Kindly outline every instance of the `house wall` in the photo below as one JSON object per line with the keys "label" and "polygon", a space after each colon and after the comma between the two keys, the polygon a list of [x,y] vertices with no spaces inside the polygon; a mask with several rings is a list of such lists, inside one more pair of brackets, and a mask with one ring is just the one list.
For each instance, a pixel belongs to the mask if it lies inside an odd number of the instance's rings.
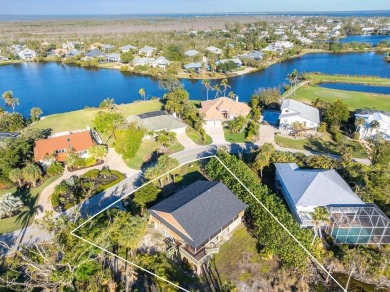
{"label": "house wall", "polygon": [[[315,130],[319,127],[318,123],[314,122],[299,116],[292,116],[294,117],[289,117],[281,118],[280,121],[279,126],[279,130],[291,130],[291,127],[292,123],[296,122],[300,122],[304,124],[306,128],[309,128]],[[291,110],[290,114],[292,112]]]}

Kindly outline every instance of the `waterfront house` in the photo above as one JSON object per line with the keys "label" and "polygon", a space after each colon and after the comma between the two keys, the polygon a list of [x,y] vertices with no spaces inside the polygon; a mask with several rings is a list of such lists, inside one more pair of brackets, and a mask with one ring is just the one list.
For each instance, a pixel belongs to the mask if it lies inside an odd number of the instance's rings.
{"label": "waterfront house", "polygon": [[18,56],[21,58],[19,59],[26,60],[30,60],[36,57],[37,55],[35,51],[28,48],[26,48],[24,49],[18,53]]}
{"label": "waterfront house", "polygon": [[208,125],[221,125],[225,121],[231,120],[238,116],[242,116],[246,117],[250,112],[249,106],[245,103],[239,102],[237,97],[235,101],[226,97],[222,97],[215,99],[201,102],[201,107],[198,112],[203,116],[205,124]]}
{"label": "waterfront house", "polygon": [[217,61],[216,63],[217,67],[219,64],[224,64],[228,62],[233,62],[236,66],[236,68],[241,68],[242,66],[242,62],[239,58],[235,58],[233,59],[225,59]]}
{"label": "waterfront house", "polygon": [[164,111],[155,111],[153,112],[149,112],[138,115],[132,115],[126,118],[129,123],[134,122],[141,128],[147,129],[149,131],[157,132],[165,130],[170,132],[174,132],[177,134],[184,134],[187,127],[187,125],[171,115],[168,114]]}
{"label": "waterfront house", "polygon": [[222,53],[222,50],[218,48],[213,46],[210,46],[206,48],[207,51],[214,54],[218,55]]}
{"label": "waterfront house", "polygon": [[357,109],[355,112],[355,119],[360,118],[364,118],[364,124],[358,126],[356,131],[359,133],[359,139],[375,139],[379,136],[386,140],[390,140],[390,113],[384,111],[365,109]]}
{"label": "waterfront house", "polygon": [[172,239],[178,247],[181,258],[189,262],[197,274],[201,274],[205,264],[207,264],[213,253],[218,253],[221,245],[230,238],[232,232],[241,224],[243,215],[247,205],[242,202],[221,182],[199,180],[157,204],[149,209],[150,221],[154,223],[154,228],[166,236]]}
{"label": "waterfront house", "polygon": [[151,63],[151,66],[154,67],[158,67],[163,69],[167,69],[166,68],[170,63],[170,61],[165,58],[166,57],[161,56],[159,57]]}
{"label": "waterfront house", "polygon": [[115,48],[115,46],[111,44],[102,44],[101,47],[103,50],[103,51],[107,53],[111,51]]}
{"label": "waterfront house", "polygon": [[127,45],[119,48],[122,53],[130,52],[138,50],[137,49],[137,47],[131,45]]}
{"label": "waterfront house", "polygon": [[149,57],[153,56],[155,52],[157,49],[153,47],[147,46],[145,46],[139,50],[138,53],[142,56]]}
{"label": "waterfront house", "polygon": [[8,57],[2,56],[0,56],[0,61],[8,61],[9,60]]}
{"label": "waterfront house", "polygon": [[185,64],[183,67],[185,71],[190,72],[192,71],[199,72],[201,71],[203,66],[202,65],[201,63],[197,62],[193,63]]}
{"label": "waterfront house", "polygon": [[88,149],[96,144],[95,143],[91,135],[90,131],[86,130],[80,130],[82,131],[65,132],[54,135],[46,139],[42,139],[35,141],[34,154],[34,160],[44,166],[50,165],[54,160],[60,161],[62,162],[66,161],[69,152],[73,151],[81,156],[81,157],[86,158],[88,157]]}
{"label": "waterfront house", "polygon": [[75,48],[75,43],[70,41],[66,41],[68,42],[62,44],[62,49],[67,50],[74,50]]}
{"label": "waterfront house", "polygon": [[188,50],[183,53],[186,55],[186,56],[191,58],[196,56],[200,54],[202,54],[198,51],[193,49],[189,50]]}
{"label": "waterfront house", "polygon": [[106,57],[106,61],[109,62],[121,62],[120,54],[116,53],[110,53],[112,54],[107,54]]}
{"label": "waterfront house", "polygon": [[260,51],[255,50],[253,51],[252,51],[246,54],[238,56],[241,58],[244,59],[246,58],[247,59],[259,60],[262,60],[263,58],[264,53]]}
{"label": "waterfront house", "polygon": [[82,52],[77,50],[73,50],[71,51],[67,53],[66,52],[66,57],[72,57],[80,55]]}
{"label": "waterfront house", "polygon": [[315,131],[319,127],[320,121],[320,115],[318,109],[292,99],[286,99],[282,102],[281,109],[281,113],[279,117],[279,129],[282,130],[292,131],[292,124],[295,122],[300,122],[306,130],[311,130]]}
{"label": "waterfront house", "polygon": [[87,59],[85,60],[96,58],[103,57],[105,56],[104,53],[97,49],[94,49],[86,53],[85,54],[85,58],[83,59]]}
{"label": "waterfront house", "polygon": [[135,57],[132,62],[133,62],[133,66],[139,66],[150,65],[154,60],[153,58],[139,57]]}

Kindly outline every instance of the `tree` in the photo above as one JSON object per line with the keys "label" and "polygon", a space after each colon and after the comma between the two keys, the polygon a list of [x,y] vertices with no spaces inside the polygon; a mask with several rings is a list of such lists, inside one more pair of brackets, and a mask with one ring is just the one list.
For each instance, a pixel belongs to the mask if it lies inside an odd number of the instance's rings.
{"label": "tree", "polygon": [[15,108],[18,104],[19,106],[19,99],[13,96],[13,92],[10,90],[5,92],[2,95],[2,99],[4,100],[5,104],[7,107],[11,107],[15,113]]}
{"label": "tree", "polygon": [[295,68],[289,75],[288,73],[288,79],[291,85],[291,86],[295,86],[289,91],[291,92],[290,96],[291,96],[293,91],[294,91],[294,87],[295,87],[298,80],[298,72]]}
{"label": "tree", "polygon": [[136,191],[135,190],[133,202],[137,205],[137,207],[141,209],[141,216],[144,212],[144,210],[147,205],[155,201],[160,193],[161,193],[161,189],[157,187],[152,183],[150,183],[145,186],[142,187]]}
{"label": "tree", "polygon": [[202,84],[205,86],[207,95],[207,100],[209,99],[209,95],[208,95],[210,88],[211,90],[210,80],[206,79],[204,79],[203,81],[202,79]]}
{"label": "tree", "polygon": [[100,103],[99,108],[106,109],[110,110],[108,111],[112,111],[116,110],[117,106],[116,107],[115,100],[113,99],[107,98],[105,99]]}
{"label": "tree", "polygon": [[118,154],[122,155],[123,159],[129,159],[133,158],[136,154],[141,145],[142,139],[144,135],[143,131],[138,129],[135,124],[129,124],[128,128],[120,129],[115,130],[115,137],[114,146],[115,150]]}
{"label": "tree", "polygon": [[37,180],[38,180],[41,178],[42,174],[40,167],[33,163],[29,163],[23,168],[22,172],[23,171],[24,180],[27,182],[32,183],[32,184],[35,188],[36,184]]}
{"label": "tree", "polygon": [[226,78],[221,81],[221,86],[225,87],[224,88],[224,90],[223,93],[224,91],[224,96],[226,96],[226,92],[227,88],[231,88],[231,87],[228,83],[228,78],[227,80]]}
{"label": "tree", "polygon": [[328,110],[326,111],[325,115],[325,119],[329,126],[335,126],[340,127],[341,123],[347,121],[349,117],[349,110],[347,105],[343,103],[340,99],[336,99],[336,101],[330,105]]}
{"label": "tree", "polygon": [[313,240],[311,244],[312,246],[314,243],[314,239],[315,241],[316,236],[319,236],[321,238],[322,238],[322,234],[321,227],[324,223],[329,223],[329,215],[330,217],[328,210],[324,207],[316,207],[314,211],[314,212],[311,213],[313,226],[314,236]]}
{"label": "tree", "polygon": [[103,160],[106,156],[108,152],[108,150],[106,146],[104,145],[96,145],[89,148],[88,151],[89,156],[90,156],[97,160]]}
{"label": "tree", "polygon": [[130,63],[134,58],[134,57],[132,52],[123,52],[125,53],[121,53],[120,58],[123,64],[124,63]]}
{"label": "tree", "polygon": [[358,117],[357,119],[356,117],[354,124],[356,128],[357,132],[359,129],[359,127],[363,126],[365,123],[365,119],[362,117]]}
{"label": "tree", "polygon": [[[379,121],[375,120],[374,120],[372,121],[371,121],[369,125],[370,129],[370,136],[372,136],[375,129],[376,132],[380,127],[380,125]],[[376,137],[378,137],[378,132],[377,135]]]}
{"label": "tree", "polygon": [[138,94],[139,92],[139,94],[144,101],[145,99],[146,93],[144,89],[142,88],[140,88]]}
{"label": "tree", "polygon": [[19,185],[19,187],[22,187],[22,182],[24,177],[23,174],[22,170],[18,168],[13,168],[9,173],[9,178],[12,182],[20,184]]}
{"label": "tree", "polygon": [[63,173],[64,171],[64,167],[62,163],[58,161],[55,160],[49,165],[46,171],[49,175],[58,175]]}
{"label": "tree", "polygon": [[259,90],[254,93],[251,98],[250,103],[252,108],[279,108],[281,103],[282,97],[278,88],[266,88],[268,89]]}
{"label": "tree", "polygon": [[155,178],[159,177],[160,184],[162,188],[163,186],[163,178],[165,177],[160,177],[164,174],[166,174],[165,178],[166,178],[170,179],[172,174],[171,173],[172,170],[178,166],[179,166],[179,162],[177,159],[169,157],[168,155],[163,155],[158,158],[157,162],[154,166],[150,167],[146,170],[144,175],[146,179],[150,180],[157,179]]}
{"label": "tree", "polygon": [[125,120],[123,116],[119,113],[113,113],[101,111],[99,111],[95,116],[94,120],[94,124],[97,130],[98,131],[108,135],[108,136],[107,140],[111,138],[113,135],[115,138],[115,132],[116,128],[124,124]]}
{"label": "tree", "polygon": [[181,88],[175,88],[175,89],[165,94],[164,95],[165,104],[164,107],[167,111],[171,113],[175,113],[178,117],[180,119],[182,119],[184,112],[187,107],[189,107],[189,95],[187,91],[185,89]]}
{"label": "tree", "polygon": [[5,216],[9,217],[11,216],[22,207],[23,207],[23,203],[20,198],[10,193],[7,193],[0,197],[0,218],[7,217]]}
{"label": "tree", "polygon": [[230,91],[228,95],[229,98],[233,100],[235,100],[236,94],[232,91]]}
{"label": "tree", "polygon": [[33,107],[30,112],[31,119],[34,121],[38,121],[40,117],[43,113],[41,109],[37,107]]}
{"label": "tree", "polygon": [[157,144],[158,142],[161,146],[162,147],[167,147],[175,143],[176,139],[176,134],[177,133],[164,130],[158,132],[156,138],[155,137]]}
{"label": "tree", "polygon": [[252,164],[252,168],[256,171],[260,171],[260,177],[264,176],[263,175],[263,171],[264,167],[269,166],[271,157],[272,155],[275,151],[275,149],[273,145],[269,143],[267,143],[262,146],[260,150],[257,154],[254,163]]}
{"label": "tree", "polygon": [[219,94],[223,91],[220,89],[220,85],[216,84],[214,87],[214,89],[216,92],[215,98],[219,97]]}

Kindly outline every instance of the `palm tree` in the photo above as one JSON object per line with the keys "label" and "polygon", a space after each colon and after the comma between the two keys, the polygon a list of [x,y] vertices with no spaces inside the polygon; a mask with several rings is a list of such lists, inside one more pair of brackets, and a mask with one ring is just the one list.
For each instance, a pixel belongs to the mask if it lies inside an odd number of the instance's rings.
{"label": "palm tree", "polygon": [[233,101],[235,99],[236,95],[233,91],[230,91],[228,95],[228,97],[232,99]]}
{"label": "palm tree", "polygon": [[32,183],[33,187],[37,186],[36,185],[37,180],[41,179],[42,173],[41,169],[37,165],[33,163],[28,163],[24,169],[23,167],[23,176],[25,181],[28,182]]}
{"label": "palm tree", "polygon": [[222,80],[221,84],[224,88],[224,96],[226,96],[226,92],[227,88],[231,88],[232,87],[228,84],[228,80],[226,78]]}
{"label": "palm tree", "polygon": [[316,237],[317,235],[321,238],[322,238],[321,227],[324,223],[329,223],[329,214],[328,210],[324,207],[316,207],[314,212],[311,213],[313,226],[314,236],[313,240],[311,244],[313,245]]}
{"label": "palm tree", "polygon": [[209,96],[208,95],[208,94],[211,87],[210,82],[208,79],[204,79],[203,81],[202,79],[202,84],[205,86],[207,94],[207,101]]}
{"label": "palm tree", "polygon": [[[369,124],[370,130],[371,128],[370,132],[371,132],[370,136],[372,136],[373,131],[379,129],[380,125],[379,121],[375,120],[374,120]],[[377,139],[378,137],[378,132],[376,137]]]}
{"label": "palm tree", "polygon": [[42,111],[39,107],[33,107],[30,112],[30,115],[33,121],[38,121],[40,116],[41,116],[43,112]]}
{"label": "palm tree", "polygon": [[145,100],[145,97],[146,93],[144,89],[142,88],[139,89],[139,94],[141,97],[142,98]]}
{"label": "palm tree", "polygon": [[22,170],[18,168],[13,168],[9,173],[9,178],[12,182],[16,183],[16,181],[19,185],[19,187],[22,187],[22,181],[24,177],[23,174]]}
{"label": "palm tree", "polygon": [[[288,79],[291,85],[291,87],[295,86],[297,82],[298,78],[298,72],[295,68],[291,73],[287,75],[287,79]],[[293,88],[291,88],[290,92],[290,96],[291,96],[293,92]]]}
{"label": "palm tree", "polygon": [[214,89],[216,92],[215,98],[217,98],[222,91],[220,88],[220,87],[217,83],[214,87]]}
{"label": "palm tree", "polygon": [[13,96],[13,92],[10,90],[8,91],[7,91],[2,94],[2,98],[4,101],[6,106],[11,107],[15,112],[15,106],[19,105],[19,99]]}

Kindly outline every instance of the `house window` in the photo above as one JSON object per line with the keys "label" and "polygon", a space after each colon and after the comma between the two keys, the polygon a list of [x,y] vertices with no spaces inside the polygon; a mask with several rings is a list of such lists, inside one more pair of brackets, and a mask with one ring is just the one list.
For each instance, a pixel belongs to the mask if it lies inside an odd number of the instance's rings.
{"label": "house window", "polygon": [[290,112],[288,111],[290,110],[285,110],[286,113]]}

